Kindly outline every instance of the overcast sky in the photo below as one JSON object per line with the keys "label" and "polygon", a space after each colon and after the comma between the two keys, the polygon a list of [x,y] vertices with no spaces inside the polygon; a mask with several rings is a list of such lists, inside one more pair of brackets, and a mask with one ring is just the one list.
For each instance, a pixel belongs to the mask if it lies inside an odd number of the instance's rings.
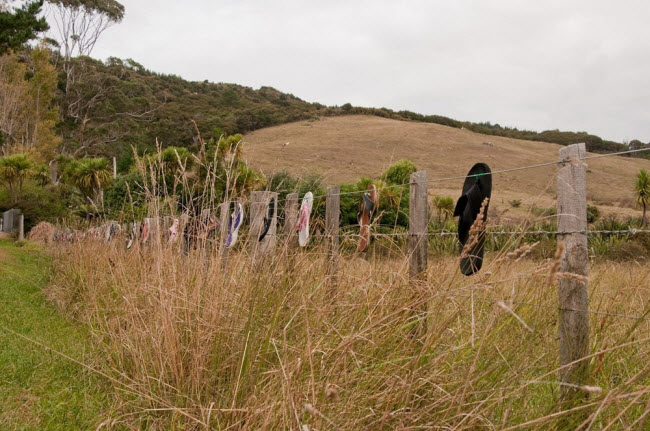
{"label": "overcast sky", "polygon": [[405,109],[425,114],[440,114],[460,120],[485,121],[541,131],[545,129],[584,130],[616,141],[650,140],[650,1],[529,1],[525,0],[479,1],[452,0],[434,1],[353,1],[139,0],[119,0],[127,7],[124,21],[106,31],[92,55],[103,60],[110,56],[132,58],[153,71],[179,75],[185,79],[236,83],[257,88],[266,84],[311,102]]}

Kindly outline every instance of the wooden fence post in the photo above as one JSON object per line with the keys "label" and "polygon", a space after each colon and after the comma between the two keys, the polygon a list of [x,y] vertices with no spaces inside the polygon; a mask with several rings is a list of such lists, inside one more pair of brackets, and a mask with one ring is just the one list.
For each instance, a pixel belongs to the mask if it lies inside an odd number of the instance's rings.
{"label": "wooden fence post", "polygon": [[298,193],[291,193],[286,196],[285,201],[284,221],[283,232],[285,236],[285,243],[288,248],[294,248],[297,244],[297,233],[296,229],[298,218]]}
{"label": "wooden fence post", "polygon": [[24,232],[24,214],[20,213],[19,215],[18,213],[18,241],[22,241],[25,237]]}
{"label": "wooden fence post", "polygon": [[410,175],[409,227],[409,276],[412,281],[420,281],[426,276],[427,262],[427,247],[428,243],[427,238],[428,210],[427,193],[427,171],[418,171]]}
{"label": "wooden fence post", "polygon": [[[583,397],[585,393],[571,385],[583,385],[587,383],[588,371],[588,361],[581,361],[569,366],[565,365],[575,362],[588,355],[589,349],[589,325],[587,280],[588,274],[588,257],[586,195],[586,184],[585,143],[579,143],[559,149],[559,160],[561,164],[557,176],[557,210],[558,232],[571,232],[558,235],[558,241],[565,245],[559,268],[559,357],[561,369],[560,374],[561,381],[570,385],[563,385],[562,392],[565,400],[577,397]],[[577,274],[571,278],[562,277],[562,273]]]}
{"label": "wooden fence post", "polygon": [[113,177],[114,179],[117,178],[117,168],[116,157],[113,157]]}
{"label": "wooden fence post", "polygon": [[248,236],[250,250],[253,261],[253,263],[256,263],[259,257],[259,248],[260,244],[259,239],[263,226],[264,217],[268,208],[268,201],[266,198],[266,192],[262,191],[251,192],[250,199],[250,221],[249,238]]}
{"label": "wooden fence post", "polygon": [[162,227],[161,232],[161,239],[164,245],[168,244],[169,240],[170,233],[169,230],[173,222],[173,218],[170,216],[164,216],[163,219]]}
{"label": "wooden fence post", "polygon": [[220,234],[219,238],[220,250],[221,257],[225,264],[229,252],[229,248],[226,247],[226,240],[229,233],[228,229],[230,220],[230,203],[226,202],[219,205]]}
{"label": "wooden fence post", "polygon": [[326,199],[326,224],[325,228],[328,247],[328,255],[329,261],[327,274],[334,285],[337,281],[338,275],[339,241],[340,209],[340,186],[336,185],[327,188]]}
{"label": "wooden fence post", "polygon": [[189,226],[188,225],[190,222],[189,213],[182,213],[179,218],[178,240],[180,250],[184,253],[189,252],[189,247],[188,240],[185,235],[187,230]]}

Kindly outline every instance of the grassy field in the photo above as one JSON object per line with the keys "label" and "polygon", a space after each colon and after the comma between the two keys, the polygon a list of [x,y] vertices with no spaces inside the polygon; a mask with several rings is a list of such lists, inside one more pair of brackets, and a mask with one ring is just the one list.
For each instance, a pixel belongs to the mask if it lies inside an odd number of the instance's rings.
{"label": "grassy field", "polygon": [[29,430],[95,429],[110,413],[112,387],[106,381],[78,364],[52,352],[48,347],[85,363],[93,364],[88,329],[65,319],[43,295],[43,288],[47,285],[51,275],[52,263],[41,248],[28,243],[20,247],[7,240],[0,240],[0,430],[22,429]]}
{"label": "grassy field", "polygon": [[[248,237],[246,225],[227,257],[221,256],[215,242],[197,230],[196,248],[167,243],[152,230],[149,240],[126,251],[123,237],[108,243],[89,236],[75,243],[51,243],[47,258],[36,248],[7,248],[8,290],[18,305],[9,302],[7,316],[21,315],[16,331],[54,347],[94,368],[95,373],[53,355],[32,373],[46,372],[41,380],[25,383],[25,391],[42,389],[44,399],[63,395],[78,402],[71,424],[100,424],[109,429],[257,430],[262,429],[324,430],[427,429],[471,430],[480,429],[645,429],[650,415],[650,283],[650,267],[641,252],[643,236],[622,261],[608,261],[600,251],[606,238],[589,236],[591,264],[589,277],[590,355],[586,357],[589,379],[573,387],[559,381],[557,279],[575,274],[558,274],[555,241],[547,236],[537,243],[520,235],[499,236],[498,247],[491,247],[480,274],[467,278],[459,272],[455,237],[430,237],[430,259],[424,280],[413,281],[408,278],[408,257],[401,237],[379,237],[365,254],[353,253],[354,229],[345,225],[338,272],[331,272],[323,237],[315,237],[307,249],[295,249],[281,235],[273,252],[263,255],[251,253],[258,236]],[[179,198],[156,186],[154,174],[146,195],[150,218],[177,213]],[[206,188],[190,213],[214,209],[210,190]],[[38,301],[34,319],[20,313],[22,295]],[[7,396],[8,407],[18,411],[15,396]],[[57,316],[43,298],[43,294],[67,320]],[[43,411],[41,417],[62,419],[57,414]],[[561,395],[569,391],[576,395],[570,403]],[[68,414],[69,404],[52,402]],[[52,369],[58,363],[69,372]],[[522,229],[540,220],[527,220]],[[37,350],[33,344],[15,344]],[[50,320],[48,327],[33,326]],[[17,391],[15,382],[6,391]]]}
{"label": "grassy field", "polygon": [[649,312],[650,265],[593,261],[589,282],[591,323],[590,381],[578,390],[583,402],[569,406],[559,404],[562,386],[558,380],[557,293],[549,278],[554,262],[527,258],[527,245],[509,253],[492,253],[479,276],[468,278],[459,274],[457,260],[449,255],[431,256],[426,282],[414,285],[408,281],[406,257],[344,254],[337,280],[328,277],[322,248],[314,246],[308,252],[286,253],[282,249],[255,265],[244,251],[233,252],[224,266],[215,251],[203,248],[184,256],[176,248],[157,242],[125,252],[120,242],[109,245],[85,243],[54,248],[56,276],[47,293],[62,312],[89,324],[105,358],[104,368],[127,391],[118,393],[126,423],[133,428],[166,429],[545,429],[560,424],[561,429],[642,429],[650,412],[650,342],[648,321],[641,318]]}
{"label": "grassy field", "polygon": [[[427,170],[429,179],[465,175],[475,162],[485,162],[494,170],[530,165],[557,160],[560,145],[483,135],[466,130],[431,124],[401,121],[376,117],[356,115],[298,122],[258,130],[245,135],[243,150],[251,165],[267,173],[284,169],[298,175],[317,172],[323,175],[327,184],[358,181],[361,176],[378,177],[391,163],[404,158],[412,160],[419,169]],[[589,202],[597,205],[603,215],[640,216],[639,208],[635,208],[632,190],[634,178],[640,168],[650,169],[650,160],[633,159],[622,157],[609,157],[588,161],[587,185]],[[555,166],[547,166],[534,169],[495,175],[490,210],[496,214],[508,211],[506,216],[516,220],[524,216],[531,206],[555,207]],[[455,179],[430,184],[430,193],[458,197],[464,180]],[[521,208],[513,208],[508,202],[519,199],[522,203]]]}

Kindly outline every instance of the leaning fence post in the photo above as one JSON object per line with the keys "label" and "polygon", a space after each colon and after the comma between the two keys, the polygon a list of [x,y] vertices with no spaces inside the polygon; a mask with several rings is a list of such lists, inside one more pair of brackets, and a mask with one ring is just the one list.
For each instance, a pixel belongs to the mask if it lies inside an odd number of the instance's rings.
{"label": "leaning fence post", "polygon": [[[564,251],[561,257],[559,272],[559,344],[560,376],[561,381],[569,385],[563,385],[563,399],[582,396],[576,386],[587,384],[588,370],[588,361],[579,361],[589,353],[589,326],[587,281],[588,271],[588,254],[587,229],[585,144],[581,143],[567,146],[559,150],[559,161],[561,165],[557,174],[557,212],[558,232],[570,232],[558,234],[558,242],[564,243]],[[562,278],[562,272],[572,276]]]}
{"label": "leaning fence post", "polygon": [[427,264],[427,235],[428,213],[427,190],[427,171],[418,171],[410,175],[409,225],[409,276],[412,281],[421,281],[426,274]]}
{"label": "leaning fence post", "polygon": [[297,234],[296,229],[298,218],[298,193],[291,193],[286,195],[285,201],[284,222],[283,231],[286,241],[285,243],[287,247],[295,247],[296,245]]}
{"label": "leaning fence post", "polygon": [[325,227],[328,246],[328,255],[329,261],[327,275],[333,283],[336,283],[338,275],[339,236],[340,214],[340,186],[336,185],[327,188],[326,199],[326,225]]}
{"label": "leaning fence post", "polygon": [[20,213],[19,215],[18,213],[18,241],[20,241],[24,240],[25,236],[24,235],[24,214]]}

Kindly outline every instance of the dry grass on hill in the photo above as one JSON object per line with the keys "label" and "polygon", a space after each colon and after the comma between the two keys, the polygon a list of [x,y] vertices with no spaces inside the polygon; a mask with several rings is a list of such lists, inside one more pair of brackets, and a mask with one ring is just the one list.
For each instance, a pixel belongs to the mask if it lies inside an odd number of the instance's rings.
{"label": "dry grass on hill", "polygon": [[[486,162],[495,170],[528,165],[557,160],[559,145],[483,135],[469,131],[433,124],[400,121],[368,116],[327,117],[317,121],[303,121],[259,130],[245,135],[244,152],[251,165],[267,173],[284,169],[298,175],[314,172],[322,173],[328,182],[355,182],[363,175],[376,177],[393,162],[405,158],[412,160],[420,169],[428,170],[429,179],[464,175],[475,162]],[[641,215],[634,207],[632,188],[634,177],[640,168],[650,169],[650,160],[621,157],[610,157],[588,161],[588,199],[599,206],[603,214],[615,213],[622,216]],[[491,208],[499,212],[508,209],[510,200],[522,200],[522,210],[512,209],[512,213],[521,213],[536,201],[537,206],[550,207],[555,206],[555,166],[549,166],[528,170],[495,175]],[[431,193],[447,195],[457,198],[463,181],[457,179],[430,184]]]}

